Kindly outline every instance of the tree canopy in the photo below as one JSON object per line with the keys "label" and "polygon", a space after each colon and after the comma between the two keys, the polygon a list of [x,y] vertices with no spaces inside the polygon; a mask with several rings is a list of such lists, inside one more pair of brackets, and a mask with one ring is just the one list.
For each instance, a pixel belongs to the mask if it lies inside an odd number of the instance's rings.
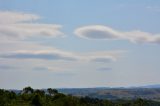
{"label": "tree canopy", "polygon": [[85,97],[77,97],[70,95],[65,95],[61,93],[58,93],[58,90],[50,88],[47,89],[47,91],[42,90],[38,89],[34,89],[30,87],[25,87],[22,91],[21,93],[15,93],[15,92],[2,89],[0,89],[0,106],[160,106],[160,103],[158,102],[147,100],[140,99],[130,100],[118,100],[114,101],[108,100],[103,100],[95,98]]}

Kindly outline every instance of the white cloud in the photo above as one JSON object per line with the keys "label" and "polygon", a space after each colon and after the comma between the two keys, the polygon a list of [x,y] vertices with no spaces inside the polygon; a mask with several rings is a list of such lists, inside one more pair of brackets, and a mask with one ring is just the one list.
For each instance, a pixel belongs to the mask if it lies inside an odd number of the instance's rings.
{"label": "white cloud", "polygon": [[69,61],[76,60],[76,58],[72,55],[71,55],[68,53],[57,51],[56,49],[51,51],[47,50],[49,51],[46,50],[42,51],[43,50],[37,51],[30,51],[22,50],[24,51],[20,50],[22,51],[16,51],[8,53],[2,54],[0,56],[2,58],[8,58],[13,59],[11,58],[18,59],[35,59],[50,60],[64,60]]}
{"label": "white cloud", "polygon": [[135,31],[125,32],[118,31],[107,26],[98,25],[95,25],[91,26],[87,26],[81,27],[77,29],[76,29],[74,33],[79,37],[89,39],[93,39],[98,40],[96,39],[107,40],[127,40],[131,42],[138,43],[155,43],[159,44],[160,42],[160,34],[154,34],[146,32],[138,31],[139,30]]}
{"label": "white cloud", "polygon": [[40,23],[36,23],[32,21],[36,21],[41,18],[40,17],[40,16],[33,14],[27,14],[18,12],[0,11],[0,33],[1,39],[10,39],[8,40],[15,39],[24,39],[33,36],[50,36],[54,37],[59,36],[64,34],[60,31],[61,25],[48,24]]}
{"label": "white cloud", "polygon": [[40,17],[40,16],[34,14],[30,14],[19,12],[4,11],[0,11],[0,24],[12,24],[22,22],[33,21],[41,18]]}
{"label": "white cloud", "polygon": [[50,71],[57,72],[58,71],[59,72],[65,70],[63,68],[65,67],[54,67],[40,66],[35,66],[37,67],[33,67],[32,70],[39,71]]}
{"label": "white cloud", "polygon": [[102,62],[103,63],[108,62],[117,61],[117,59],[118,59],[122,56],[120,55],[126,51],[118,50],[120,51],[103,51],[93,52],[89,52],[84,54],[83,52],[83,54],[79,54],[81,58],[81,60],[85,61],[94,62]]}
{"label": "white cloud", "polygon": [[[0,49],[0,63],[4,66],[13,66],[17,68],[10,71],[22,71],[26,72],[34,70],[41,71],[41,72],[50,71],[55,73],[58,72],[58,73],[65,72],[76,72],[80,71],[83,72],[91,70],[95,70],[104,65],[108,64],[112,64],[112,62],[115,62],[123,57],[124,51],[119,50],[115,51],[106,51],[82,52],[68,51],[53,47],[44,45],[36,44],[34,42],[30,42],[22,41],[16,42],[12,41],[14,42],[6,42],[0,43],[1,44]],[[7,67],[0,67],[2,71],[3,70],[8,70]],[[36,69],[36,67],[40,67],[38,68]]]}
{"label": "white cloud", "polygon": [[75,34],[79,36],[80,37],[90,39],[116,39],[120,36],[119,33],[112,29],[108,27],[99,25],[96,25],[92,26],[86,26],[79,28],[75,30]]}
{"label": "white cloud", "polygon": [[102,63],[116,61],[120,56],[122,52],[123,51],[116,51],[100,52],[84,53],[68,52],[57,49],[53,49],[51,50],[28,50],[7,52],[0,53],[0,58],[9,59],[28,59],[33,60],[37,59],[44,60],[54,60],[58,61],[56,60],[69,61],[73,61],[90,62],[104,62]]}

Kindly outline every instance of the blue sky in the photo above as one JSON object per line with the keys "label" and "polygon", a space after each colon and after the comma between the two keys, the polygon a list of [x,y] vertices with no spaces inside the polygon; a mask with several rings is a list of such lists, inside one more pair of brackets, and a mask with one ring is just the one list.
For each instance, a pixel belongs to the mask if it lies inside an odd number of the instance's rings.
{"label": "blue sky", "polygon": [[0,0],[0,34],[1,38],[0,47],[0,88],[12,88],[21,89],[26,86],[31,86],[34,88],[44,88],[53,87],[57,88],[64,87],[105,87],[136,86],[152,84],[159,84],[160,80],[159,76],[160,72],[160,55],[159,57],[160,51],[160,30],[159,32],[160,24],[160,0],[143,0],[139,1],[131,0],[77,0],[12,0]]}

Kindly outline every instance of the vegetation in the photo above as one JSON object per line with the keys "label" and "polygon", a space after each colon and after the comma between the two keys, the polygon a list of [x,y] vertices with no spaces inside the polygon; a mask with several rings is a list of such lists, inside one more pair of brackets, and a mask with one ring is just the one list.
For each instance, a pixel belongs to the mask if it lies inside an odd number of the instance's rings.
{"label": "vegetation", "polygon": [[20,93],[16,94],[15,92],[2,89],[0,89],[0,106],[160,106],[160,103],[158,102],[147,100],[140,99],[132,100],[118,100],[114,101],[97,99],[98,98],[82,97],[77,97],[70,95],[65,95],[61,93],[57,93],[59,92],[55,89],[49,88],[48,87],[47,92],[37,89],[35,90],[30,87],[25,87]]}
{"label": "vegetation", "polygon": [[123,99],[128,100],[128,99],[132,100],[137,98],[148,99],[146,100],[160,101],[160,88],[69,88],[65,89],[66,88],[62,89],[58,89],[59,92],[66,94],[70,94],[76,96],[78,95],[79,96],[83,97],[88,96],[92,98],[105,99],[112,100]]}

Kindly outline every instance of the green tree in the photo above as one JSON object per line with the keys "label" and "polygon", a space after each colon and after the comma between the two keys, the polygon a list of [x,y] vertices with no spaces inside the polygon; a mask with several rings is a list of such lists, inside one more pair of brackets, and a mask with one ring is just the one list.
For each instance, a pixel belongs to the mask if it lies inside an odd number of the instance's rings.
{"label": "green tree", "polygon": [[34,89],[29,86],[24,88],[23,89],[22,93],[26,93],[29,94],[27,93],[32,94],[34,91]]}
{"label": "green tree", "polygon": [[48,88],[47,91],[51,97],[52,96],[58,94],[58,90],[50,88]]}
{"label": "green tree", "polygon": [[39,95],[37,94],[33,97],[32,101],[32,105],[37,106],[42,106],[42,104],[43,106],[42,101]]}
{"label": "green tree", "polygon": [[38,89],[34,91],[34,93],[40,95],[41,97],[45,95],[45,92],[42,90],[41,90]]}

